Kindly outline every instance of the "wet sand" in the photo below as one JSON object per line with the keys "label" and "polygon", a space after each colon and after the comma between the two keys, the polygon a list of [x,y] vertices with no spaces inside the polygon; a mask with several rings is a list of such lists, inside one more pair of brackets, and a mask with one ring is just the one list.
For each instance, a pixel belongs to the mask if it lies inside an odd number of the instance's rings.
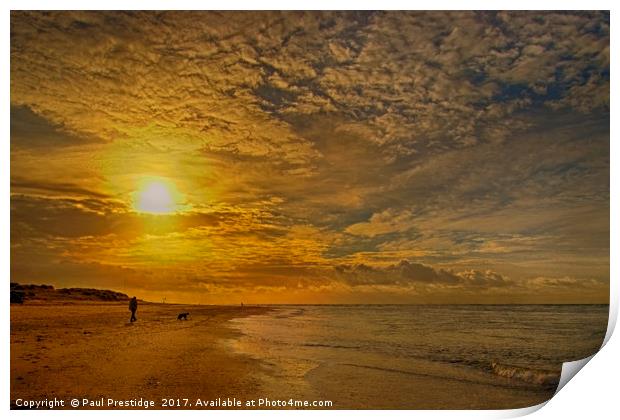
{"label": "wet sand", "polygon": [[[332,401],[334,409],[506,409],[528,407],[542,403],[553,396],[561,369],[561,362],[551,362],[553,357],[571,360],[571,356],[563,356],[559,347],[569,346],[571,354],[580,358],[597,351],[604,334],[603,323],[607,316],[606,308],[582,308],[516,307],[488,308],[452,306],[331,305],[323,306],[283,305],[264,315],[236,319],[231,321],[243,334],[231,342],[231,348],[260,362],[263,369],[257,373],[263,394],[274,397]],[[459,315],[461,320],[457,328],[453,322]],[[570,340],[577,340],[571,347]]]}
{"label": "wet sand", "polygon": [[[137,313],[138,321],[130,324],[127,303],[107,303],[29,304],[11,306],[11,407],[16,408],[15,400],[19,398],[26,400],[62,399],[68,401],[73,398],[130,400],[140,398],[154,400],[158,409],[162,398],[213,399],[231,397],[247,399],[255,398],[258,386],[254,374],[261,368],[256,361],[230,351],[223,343],[238,334],[226,325],[226,321],[232,318],[267,312],[267,308],[253,307],[200,306],[161,304],[141,304]],[[179,312],[190,312],[189,321],[178,321],[176,317]]]}

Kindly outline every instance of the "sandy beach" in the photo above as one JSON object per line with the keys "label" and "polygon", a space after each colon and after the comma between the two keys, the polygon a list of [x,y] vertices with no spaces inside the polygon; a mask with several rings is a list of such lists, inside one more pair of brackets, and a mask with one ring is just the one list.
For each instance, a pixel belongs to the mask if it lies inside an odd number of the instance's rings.
{"label": "sandy beach", "polygon": [[[555,387],[496,375],[491,372],[462,365],[415,358],[389,358],[345,345],[360,334],[346,335],[342,329],[336,329],[333,346],[324,331],[312,330],[318,325],[332,325],[339,320],[337,314],[330,318],[329,324],[305,324],[304,311],[310,311],[309,320],[329,309],[183,305],[140,303],[137,322],[130,323],[126,300],[121,302],[73,301],[26,302],[22,305],[11,305],[11,408],[22,408],[24,401],[64,400],[67,409],[72,398],[80,401],[79,408],[131,408],[136,401],[154,401],[152,408],[161,409],[166,404],[178,409],[252,408],[407,409],[499,409],[531,406],[551,398]],[[246,401],[264,399],[332,402],[329,407],[245,406]],[[190,312],[188,321],[177,320],[177,313]],[[226,406],[228,399],[242,402],[241,406]],[[120,402],[121,406],[110,406],[108,399]],[[422,340],[425,334],[417,333],[415,342]],[[196,406],[198,399],[207,405]]]}
{"label": "sandy beach", "polygon": [[[11,304],[11,404],[14,409],[16,399],[30,400],[61,399],[68,401],[73,398],[95,400],[111,398],[117,400],[150,399],[159,405],[162,398],[181,398],[210,400],[230,396],[247,399],[253,398],[258,385],[250,374],[261,368],[255,361],[227,350],[223,344],[227,338],[234,338],[235,332],[225,324],[231,318],[267,312],[266,308],[252,307],[201,306],[141,303],[137,314],[138,321],[130,324],[127,303],[75,303]],[[191,312],[188,321],[178,321],[176,317],[179,312]]]}

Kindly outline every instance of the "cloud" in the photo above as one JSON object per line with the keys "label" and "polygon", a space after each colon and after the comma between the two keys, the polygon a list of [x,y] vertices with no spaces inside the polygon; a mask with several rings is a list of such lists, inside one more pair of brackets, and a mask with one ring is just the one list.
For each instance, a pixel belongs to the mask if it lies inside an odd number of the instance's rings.
{"label": "cloud", "polygon": [[600,279],[586,278],[576,278],[565,276],[567,277],[539,277],[528,279],[525,283],[527,287],[532,287],[538,289],[550,288],[555,289],[560,289],[562,288],[575,290],[576,289],[604,289],[608,287],[608,283]]}
{"label": "cloud", "polygon": [[373,237],[379,235],[397,232],[408,232],[414,225],[414,216],[408,211],[398,213],[391,208],[380,213],[376,213],[372,215],[368,222],[360,222],[347,227],[345,232],[355,235]]}
{"label": "cloud", "polygon": [[467,270],[469,271],[459,272],[458,276],[463,279],[466,284],[475,287],[501,287],[513,285],[513,282],[501,275],[490,270],[481,271],[475,270]]}
{"label": "cloud", "polygon": [[83,145],[90,142],[98,142],[100,139],[94,138],[85,139],[65,129],[62,125],[54,124],[32,111],[29,106],[11,106],[11,132],[12,146],[18,148],[47,148],[76,146]]}
{"label": "cloud", "polygon": [[21,192],[45,194],[50,194],[53,196],[61,196],[102,199],[113,199],[113,196],[96,191],[86,189],[74,183],[55,182],[43,181],[36,181],[29,179],[23,179],[18,176],[14,176],[11,181],[11,189],[13,193]]}
{"label": "cloud", "polygon": [[369,266],[365,264],[349,265],[339,265],[334,268],[339,279],[352,286],[371,285],[389,285],[393,286],[422,285],[477,288],[500,287],[511,286],[512,282],[501,275],[490,270],[483,271],[471,270],[457,273],[447,270],[434,268],[424,264],[403,260],[396,264],[380,267]]}
{"label": "cloud", "polygon": [[[373,133],[366,140],[390,145],[383,153],[406,154],[424,148],[466,145],[487,139],[479,135],[502,120],[513,126],[523,123],[516,113],[537,103],[558,108],[575,105],[574,98],[579,98],[579,108],[585,111],[609,107],[609,13],[550,12],[534,15],[526,12],[410,12],[246,13],[168,12],[146,13],[86,12],[56,13],[16,12],[12,13],[12,87],[19,104],[28,104],[44,117],[71,130],[109,139],[140,136],[139,128],[164,134],[174,128],[177,138],[196,139],[218,148],[234,147],[240,154],[261,155],[277,149],[280,155],[303,160],[312,158],[311,145],[293,134],[287,118],[312,113],[335,113]],[[50,81],[49,73],[64,79]],[[36,34],[31,27],[44,28]],[[266,117],[273,113],[282,119]]]}
{"label": "cloud", "polygon": [[[454,289],[469,297],[496,293],[504,301],[509,290],[539,290],[534,278],[609,278],[609,12],[215,12],[15,11],[11,13],[11,165],[12,271],[25,274],[35,254],[39,276],[48,271],[86,278],[89,270],[132,278],[136,287],[156,269],[159,283],[197,293],[206,290],[268,290],[284,295],[298,289],[309,291],[303,299],[320,300],[328,293],[344,294],[365,288],[380,293],[428,293]],[[134,213],[131,200],[145,175],[167,178],[184,196],[191,211],[157,218]]]}

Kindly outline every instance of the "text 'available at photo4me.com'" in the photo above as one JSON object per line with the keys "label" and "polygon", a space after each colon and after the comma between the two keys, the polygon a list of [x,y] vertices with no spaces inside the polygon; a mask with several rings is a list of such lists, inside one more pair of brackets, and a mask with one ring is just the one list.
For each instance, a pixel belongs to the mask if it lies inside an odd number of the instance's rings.
{"label": "text 'available at photo4me.com'", "polygon": [[175,409],[182,408],[205,409],[232,409],[255,408],[271,409],[288,408],[333,408],[333,402],[329,400],[302,400],[290,398],[285,399],[261,398],[244,400],[233,397],[227,397],[211,399],[167,398],[161,398],[157,400],[141,398],[135,398],[123,400],[102,397],[97,399],[79,398],[73,398],[65,399],[55,398],[39,400],[31,400],[19,398],[12,402],[12,406],[18,409],[33,409],[110,408],[124,408],[133,409],[137,408],[148,409],[164,409],[168,408]]}

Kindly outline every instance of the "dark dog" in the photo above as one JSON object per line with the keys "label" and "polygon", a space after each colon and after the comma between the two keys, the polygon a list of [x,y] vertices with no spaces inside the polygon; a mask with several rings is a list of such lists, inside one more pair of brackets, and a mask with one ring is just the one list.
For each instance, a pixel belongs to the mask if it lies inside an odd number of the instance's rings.
{"label": "dark dog", "polygon": [[187,320],[187,315],[188,317],[189,313],[180,313],[177,318],[179,320]]}

